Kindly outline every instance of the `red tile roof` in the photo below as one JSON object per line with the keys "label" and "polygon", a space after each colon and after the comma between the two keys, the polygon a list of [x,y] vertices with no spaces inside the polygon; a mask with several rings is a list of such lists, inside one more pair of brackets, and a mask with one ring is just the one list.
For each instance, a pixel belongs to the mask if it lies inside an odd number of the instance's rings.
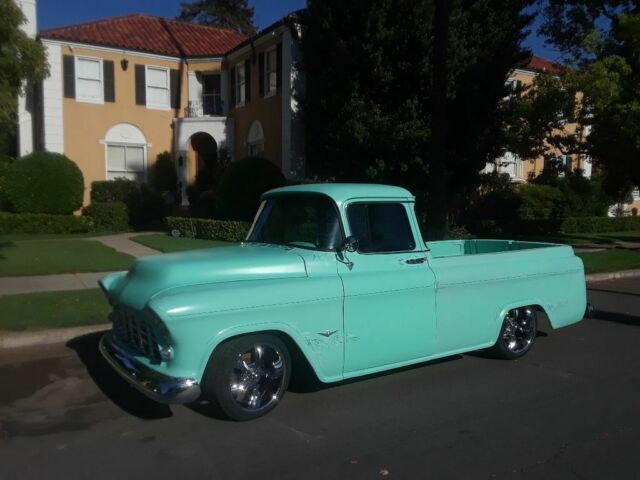
{"label": "red tile roof", "polygon": [[534,55],[528,59],[528,61],[524,64],[522,68],[526,69],[540,72],[544,72],[559,73],[563,67],[559,64],[547,59]]}
{"label": "red tile roof", "polygon": [[61,40],[161,54],[171,56],[196,57],[221,56],[249,37],[229,29],[207,26],[140,14],[103,19],[91,22],[40,31],[40,38]]}

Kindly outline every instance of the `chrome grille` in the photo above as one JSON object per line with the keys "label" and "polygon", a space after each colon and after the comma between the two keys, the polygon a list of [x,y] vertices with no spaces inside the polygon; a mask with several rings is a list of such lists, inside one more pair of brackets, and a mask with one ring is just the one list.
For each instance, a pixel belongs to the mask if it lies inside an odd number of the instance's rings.
{"label": "chrome grille", "polygon": [[120,309],[114,312],[113,336],[121,343],[132,349],[141,355],[148,357],[153,362],[160,362],[161,359],[156,334],[150,323],[139,315],[129,311]]}

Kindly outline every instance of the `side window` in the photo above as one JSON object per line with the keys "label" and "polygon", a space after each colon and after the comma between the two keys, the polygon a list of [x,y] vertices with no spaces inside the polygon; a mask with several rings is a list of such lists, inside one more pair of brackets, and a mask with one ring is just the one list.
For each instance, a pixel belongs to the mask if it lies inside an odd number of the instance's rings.
{"label": "side window", "polygon": [[350,205],[347,209],[347,215],[352,235],[359,240],[359,251],[363,253],[376,253],[410,251],[415,250],[415,243],[404,205],[397,203],[360,203]]}

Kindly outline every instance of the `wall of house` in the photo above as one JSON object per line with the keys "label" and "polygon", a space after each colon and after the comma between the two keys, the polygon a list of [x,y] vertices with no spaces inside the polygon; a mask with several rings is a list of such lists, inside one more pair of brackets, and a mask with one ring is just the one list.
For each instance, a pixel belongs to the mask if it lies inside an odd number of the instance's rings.
{"label": "wall of house", "polygon": [[263,156],[282,169],[282,90],[266,98],[260,95],[259,88],[259,53],[265,51],[281,42],[281,35],[272,35],[265,41],[260,43],[253,51],[250,50],[239,55],[232,55],[228,60],[229,75],[233,75],[233,69],[236,64],[244,63],[246,59],[251,59],[251,99],[240,107],[231,106],[229,113],[234,133],[234,159],[240,159],[248,155],[247,137],[252,123],[256,120],[260,121],[262,125],[265,139]]}
{"label": "wall of house", "polygon": [[[91,182],[106,179],[106,154],[103,142],[109,129],[118,123],[130,123],[142,131],[147,142],[147,172],[151,171],[159,153],[172,150],[172,119],[182,114],[186,99],[186,81],[182,82],[181,108],[176,110],[171,109],[159,110],[136,104],[135,95],[135,65],[139,64],[176,69],[180,69],[180,61],[160,58],[124,54],[96,49],[62,46],[59,54],[91,57],[112,60],[114,64],[115,102],[106,102],[102,104],[85,103],[75,99],[63,98],[64,153],[79,165],[83,173],[85,182],[85,204],[89,203],[89,198]],[[121,65],[121,60],[128,59],[128,67],[125,71]],[[182,77],[186,79],[186,67]]]}

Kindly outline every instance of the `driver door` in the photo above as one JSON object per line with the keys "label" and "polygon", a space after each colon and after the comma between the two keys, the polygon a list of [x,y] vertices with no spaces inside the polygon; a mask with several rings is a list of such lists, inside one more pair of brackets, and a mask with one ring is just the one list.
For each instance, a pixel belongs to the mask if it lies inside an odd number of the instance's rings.
{"label": "driver door", "polygon": [[436,325],[435,308],[435,277],[428,265],[420,233],[410,220],[412,203],[366,201],[349,204],[346,208],[347,229],[359,242],[358,251],[343,253],[352,266],[339,262],[338,271],[343,284],[344,292],[345,357],[344,372],[345,377],[378,370],[385,366],[407,363],[431,355],[435,344]]}

